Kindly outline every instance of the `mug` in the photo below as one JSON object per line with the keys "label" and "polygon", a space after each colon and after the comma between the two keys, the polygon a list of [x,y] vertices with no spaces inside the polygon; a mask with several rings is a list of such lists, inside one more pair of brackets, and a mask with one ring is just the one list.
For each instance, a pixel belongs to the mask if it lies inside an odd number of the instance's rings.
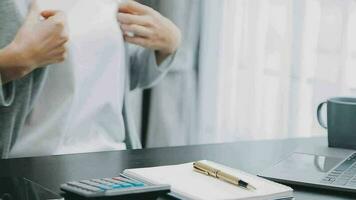
{"label": "mug", "polygon": [[[324,128],[328,130],[328,141],[329,147],[356,149],[356,98],[346,97],[338,97],[330,99],[326,102],[321,103],[318,107],[317,112],[317,118],[320,125]],[[323,121],[321,112],[324,105],[327,105],[327,124]]]}

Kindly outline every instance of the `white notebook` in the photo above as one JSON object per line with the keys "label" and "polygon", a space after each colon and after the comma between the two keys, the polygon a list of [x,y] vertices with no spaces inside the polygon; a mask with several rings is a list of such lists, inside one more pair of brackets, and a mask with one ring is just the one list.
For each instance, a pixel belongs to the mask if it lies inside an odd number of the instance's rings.
{"label": "white notebook", "polygon": [[165,166],[148,168],[130,169],[125,170],[124,174],[131,177],[156,184],[171,184],[171,193],[175,196],[181,197],[185,199],[204,200],[223,200],[237,200],[241,199],[256,200],[266,200],[290,198],[293,196],[293,192],[292,188],[264,179],[239,170],[230,168],[210,161],[202,161],[211,166],[236,176],[256,187],[257,189],[253,191],[244,189],[220,180],[194,171],[193,168],[193,163],[189,163],[177,165]]}

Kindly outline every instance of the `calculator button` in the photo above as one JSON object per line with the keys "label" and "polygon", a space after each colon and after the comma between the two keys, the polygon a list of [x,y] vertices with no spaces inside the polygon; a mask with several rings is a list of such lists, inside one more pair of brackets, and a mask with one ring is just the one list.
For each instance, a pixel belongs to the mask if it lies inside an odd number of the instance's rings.
{"label": "calculator button", "polygon": [[112,188],[115,189],[124,188],[119,184],[116,184],[112,185]]}
{"label": "calculator button", "polygon": [[122,182],[116,182],[112,181],[109,179],[110,180],[106,179],[101,179],[103,180],[107,183],[105,184],[108,184],[108,188],[109,187],[112,189],[116,189],[123,188],[120,183]]}
{"label": "calculator button", "polygon": [[123,182],[119,184],[122,188],[127,188],[135,186],[129,183],[125,183]]}
{"label": "calculator button", "polygon": [[136,187],[142,187],[146,185],[144,183],[129,179],[122,177],[115,177],[111,179],[113,179],[118,181],[118,180],[129,183]]}
{"label": "calculator button", "polygon": [[120,177],[115,177],[111,179],[118,181],[132,182],[134,181],[131,180],[126,178]]}
{"label": "calculator button", "polygon": [[[115,184],[121,184],[122,182],[123,181],[119,181],[114,179],[110,179],[110,182],[113,182]],[[108,179],[108,181],[109,181],[109,180]]]}
{"label": "calculator button", "polygon": [[68,182],[70,183],[66,183],[70,186],[78,188],[84,190],[88,191],[93,192],[101,191],[101,189],[85,184],[77,182]]}
{"label": "calculator button", "polygon": [[117,183],[113,180],[109,178],[106,178],[102,179],[102,180],[109,184],[115,184]]}
{"label": "calculator button", "polygon": [[105,185],[101,185],[97,187],[103,190],[108,190],[112,188]]}
{"label": "calculator button", "polygon": [[114,184],[112,183],[110,183],[101,179],[94,179],[92,180],[91,181],[101,184],[102,185],[110,186]]}
{"label": "calculator button", "polygon": [[120,182],[115,182],[114,180],[105,178],[106,179],[102,179],[107,185],[113,188],[118,188],[118,184],[119,186]]}
{"label": "calculator button", "polygon": [[136,182],[138,183],[132,183],[133,185],[137,187],[141,187],[145,186],[145,184],[143,183]]}
{"label": "calculator button", "polygon": [[96,187],[98,187],[105,190],[115,189],[124,188],[129,188],[135,186],[133,185],[132,184],[120,181],[118,181],[115,183],[109,182],[102,179],[94,179],[90,181],[96,184]]}
{"label": "calculator button", "polygon": [[111,179],[119,181],[132,182],[136,182],[133,180],[122,177],[115,177]]}
{"label": "calculator button", "polygon": [[113,184],[112,186],[111,184],[112,188],[116,189],[120,188],[124,188],[131,187],[126,184],[130,184],[132,183],[128,183],[121,181],[116,180],[109,178],[104,178],[106,179],[102,179]]}
{"label": "calculator button", "polygon": [[133,183],[126,181],[128,182],[124,181],[121,181],[120,179],[120,181],[116,179],[111,179],[113,182],[114,180],[116,185],[120,185],[120,187],[125,188],[133,187],[135,185]]}
{"label": "calculator button", "polygon": [[82,183],[93,187],[98,188],[102,190],[107,190],[111,189],[111,188],[105,185],[103,185],[99,183],[88,180],[83,180],[85,181],[79,181]]}

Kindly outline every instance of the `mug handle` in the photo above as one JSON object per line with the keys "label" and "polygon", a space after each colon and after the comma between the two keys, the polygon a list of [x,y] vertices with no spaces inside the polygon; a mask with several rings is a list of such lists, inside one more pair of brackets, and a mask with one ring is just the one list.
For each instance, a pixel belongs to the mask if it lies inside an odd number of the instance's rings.
{"label": "mug handle", "polygon": [[321,111],[324,105],[328,103],[326,102],[324,102],[320,104],[319,105],[317,109],[317,118],[320,125],[322,127],[326,129],[328,129],[327,125],[326,124],[322,119],[321,115]]}

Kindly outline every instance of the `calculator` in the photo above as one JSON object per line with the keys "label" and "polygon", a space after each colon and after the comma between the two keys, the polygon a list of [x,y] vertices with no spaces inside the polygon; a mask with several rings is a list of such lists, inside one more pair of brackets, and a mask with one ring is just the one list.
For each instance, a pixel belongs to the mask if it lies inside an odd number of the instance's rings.
{"label": "calculator", "polygon": [[[166,194],[170,192],[170,185],[162,184],[157,185],[134,179],[122,174],[116,177],[96,179],[85,180],[69,182],[61,185],[61,190],[65,192],[66,199],[109,199],[115,197],[125,197],[124,199],[131,197],[146,195],[150,195],[155,194],[162,195]],[[77,198],[68,198],[73,196],[73,195]]]}

